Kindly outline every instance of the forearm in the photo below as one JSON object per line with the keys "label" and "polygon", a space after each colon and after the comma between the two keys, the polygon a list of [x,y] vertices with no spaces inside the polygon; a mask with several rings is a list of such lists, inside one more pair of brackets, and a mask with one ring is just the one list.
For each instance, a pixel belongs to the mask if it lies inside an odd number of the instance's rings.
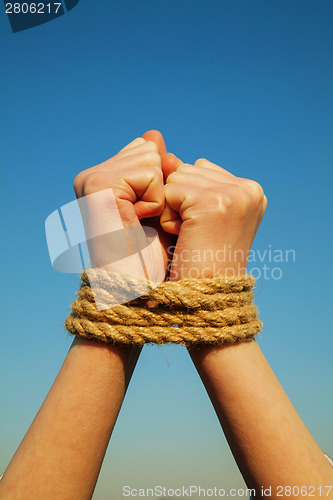
{"label": "forearm", "polygon": [[140,350],[136,349],[103,345],[76,338],[50,391],[6,471],[0,484],[0,499],[49,500],[82,500],[91,498],[108,443],[124,397],[128,383],[136,363]]}
{"label": "forearm", "polygon": [[[251,341],[233,345],[228,347],[191,349],[190,354],[209,394],[230,446],[248,487],[257,489],[258,496],[262,487],[272,486],[272,499],[277,486],[323,486],[333,485],[333,470],[301,420],[269,366],[256,341]],[[333,499],[333,487],[328,497]]]}

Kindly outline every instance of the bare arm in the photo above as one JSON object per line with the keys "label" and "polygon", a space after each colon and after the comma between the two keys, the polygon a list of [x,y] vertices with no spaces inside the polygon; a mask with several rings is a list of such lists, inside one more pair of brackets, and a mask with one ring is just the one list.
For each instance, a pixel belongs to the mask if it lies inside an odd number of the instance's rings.
{"label": "bare arm", "polygon": [[134,348],[114,347],[77,339],[73,343],[52,387],[21,444],[9,465],[0,483],[0,497],[4,500],[24,499],[29,500],[43,500],[47,499],[68,500],[73,499],[82,500],[91,498],[108,443],[122,403],[126,390],[140,351]]}
{"label": "bare arm", "polygon": [[[268,364],[256,341],[252,341],[218,348],[206,347],[192,348],[189,352],[207,390],[239,467],[249,488],[257,488],[257,497],[261,492],[261,487],[272,487],[272,498],[277,498],[277,486],[322,487],[321,496],[318,490],[300,490],[300,495],[333,498],[333,470],[299,417]],[[163,229],[179,235],[171,267],[170,276],[173,280],[196,276],[212,277],[220,274],[235,276],[245,272],[249,250],[265,210],[267,201],[261,187],[251,180],[238,178],[229,172],[206,160],[198,160],[194,166],[184,164],[174,157],[169,157],[169,175],[166,185],[166,208],[161,218]],[[225,249],[225,260],[219,258]]]}
{"label": "bare arm", "polygon": [[[277,486],[303,486],[312,487],[321,487],[326,498],[333,498],[333,469],[306,428],[278,381],[255,340],[221,348],[203,348],[190,350],[190,354],[210,397],[240,470],[249,488],[255,488],[259,497],[262,485],[265,488],[272,487],[272,498],[277,498]],[[324,486],[332,486],[330,493]],[[319,490],[315,490],[315,497],[319,496]]]}
{"label": "bare arm", "polygon": [[[91,498],[108,444],[129,382],[140,352],[140,348],[105,345],[76,338],[49,393],[7,469],[0,483],[0,499],[5,500],[87,500]],[[140,218],[159,217],[164,205],[163,180],[160,155],[166,151],[162,136],[156,132],[147,132],[145,138],[137,138],[112,158],[101,164],[80,173],[75,179],[74,186],[78,198],[112,188],[123,226],[136,226],[140,229]],[[108,198],[101,197],[101,203],[90,204],[85,221],[93,227],[105,225],[105,234],[109,228],[113,213]],[[169,242],[169,234],[151,249],[151,258],[148,263],[154,271],[155,252],[165,254]],[[104,248],[93,241],[90,249],[93,262],[96,266]],[[134,273],[142,271],[141,263],[132,247],[133,255],[132,266],[126,265],[126,271]],[[153,220],[156,228],[160,230],[159,225]],[[160,243],[162,248],[156,248]]]}

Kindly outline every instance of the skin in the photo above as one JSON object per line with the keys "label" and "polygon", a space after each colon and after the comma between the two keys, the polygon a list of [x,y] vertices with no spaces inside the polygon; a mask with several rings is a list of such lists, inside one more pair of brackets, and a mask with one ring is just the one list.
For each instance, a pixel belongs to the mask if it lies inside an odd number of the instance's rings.
{"label": "skin", "polygon": [[[220,167],[204,159],[198,159],[193,166],[188,164],[178,163],[177,169],[169,174],[166,181],[165,190],[166,204],[161,219],[161,225],[165,231],[179,235],[175,249],[171,269],[170,278],[175,280],[191,277],[213,277],[220,274],[229,275],[236,275],[244,273],[246,268],[248,253],[266,208],[267,200],[260,185],[254,181],[238,178]],[[220,263],[217,259],[223,248],[227,249],[228,259]],[[193,251],[202,253],[202,257],[193,267]],[[209,254],[205,256],[205,250],[210,250]],[[192,265],[187,263],[192,260]]]}
{"label": "skin", "polygon": [[79,339],[74,341],[54,383],[34,420],[9,465],[0,483],[0,498],[11,500],[21,499],[36,500],[90,499],[93,493],[105,452],[131,376],[139,354],[138,350],[105,346]]}
{"label": "skin", "polygon": [[[321,488],[327,493],[324,487],[333,484],[333,470],[301,420],[279,383],[255,340],[224,347],[208,347],[192,348],[189,353],[207,390],[231,449],[248,487],[256,489],[256,496],[261,496],[261,488],[272,488],[271,498],[280,498],[278,487],[301,486]],[[239,178],[205,159],[199,159],[193,166],[184,164],[177,158],[170,159],[169,170],[165,188],[166,204],[161,219],[162,228],[178,235],[170,274],[170,278],[176,280],[185,277],[213,277],[219,274],[235,276],[245,272],[250,248],[267,206],[267,200],[260,185],[252,180]],[[191,250],[202,251],[212,250],[207,259],[202,259],[199,263],[191,261]],[[225,244],[228,249],[227,260],[223,262],[213,258]],[[333,487],[326,498],[333,498]]]}
{"label": "skin", "polygon": [[[91,499],[103,459],[128,385],[140,353],[138,348],[117,347],[79,339],[75,339],[54,383],[33,422],[0,481],[0,499],[5,500],[80,500]],[[82,172],[75,178],[74,187],[77,198],[113,187],[123,226],[140,225],[140,219],[150,219],[161,214],[164,207],[164,192],[160,153],[166,154],[162,135],[152,132],[147,134],[148,140],[140,137],[128,145],[114,157],[97,166]],[[164,254],[164,275],[167,266],[166,250],[172,239],[173,235],[165,235],[157,243]],[[107,213],[108,207],[94,206],[91,218],[99,223],[100,211]],[[92,249],[95,260],[99,258],[100,247]],[[133,269],[141,263],[133,261]]]}
{"label": "skin", "polygon": [[[223,348],[215,348],[191,349],[190,355],[206,388],[239,468],[248,487],[256,489],[256,497],[261,497],[261,487],[267,488],[272,487],[272,494],[269,498],[278,498],[278,487],[306,486],[309,494],[314,487],[321,488],[327,498],[333,498],[332,491],[326,496],[327,490],[324,486],[333,485],[333,470],[305,426],[276,378],[256,341],[252,341]],[[312,496],[319,498],[318,488]],[[292,498],[305,497],[301,495],[292,495]]]}
{"label": "skin", "polygon": [[[160,239],[151,252],[162,250],[165,276],[171,245],[173,253],[170,278],[176,280],[193,275],[194,263],[189,258],[194,251],[211,250],[210,257],[195,264],[196,276],[212,277],[218,274],[236,275],[245,272],[248,252],[268,203],[261,187],[255,182],[237,177],[206,160],[200,159],[193,165],[184,164],[172,154],[167,154],[162,136],[157,131],[151,131],[127,146],[111,159],[79,174],[73,184],[78,197],[112,187],[116,196],[116,201],[124,226],[148,224],[157,229]],[[45,401],[8,467],[0,484],[0,498],[7,500],[25,499],[44,500],[90,499],[93,492],[109,439],[140,351],[134,348],[115,347],[76,339]],[[204,347],[191,349],[189,353],[208,392],[238,465],[249,488],[256,488],[259,498],[262,487],[272,487],[272,498],[277,498],[277,486],[322,486],[326,498],[333,498],[333,491],[326,495],[325,486],[333,484],[333,471],[292,406],[255,341],[220,348]],[[213,256],[226,244],[232,258],[223,262]],[[98,261],[100,248],[94,254]]]}

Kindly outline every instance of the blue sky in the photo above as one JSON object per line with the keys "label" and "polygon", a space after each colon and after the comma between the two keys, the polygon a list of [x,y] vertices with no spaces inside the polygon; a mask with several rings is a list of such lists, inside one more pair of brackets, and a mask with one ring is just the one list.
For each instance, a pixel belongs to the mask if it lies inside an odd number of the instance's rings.
{"label": "blue sky", "polygon": [[[332,328],[331,323],[332,235],[331,231],[332,153],[332,25],[333,5],[330,0],[274,1],[270,0],[125,2],[82,0],[70,13],[42,26],[12,35],[3,7],[0,14],[1,200],[3,234],[2,255],[1,430],[0,470],[5,468],[46,394],[72,341],[61,328],[78,284],[78,276],[55,273],[49,261],[43,226],[47,215],[74,198],[72,183],[77,172],[105,160],[147,129],[156,128],[164,134],[168,149],[190,163],[203,156],[240,176],[253,178],[262,184],[268,198],[268,208],[253,248],[262,252],[268,249],[295,250],[295,262],[280,263],[281,280],[258,278],[256,300],[265,326],[259,343],[293,403],[320,446],[333,456]],[[137,486],[193,484],[231,488],[244,486],[200,381],[184,349],[177,347],[146,347],[143,352],[114,433],[95,494],[97,500],[119,495],[123,484]],[[277,266],[267,260],[252,267]]]}

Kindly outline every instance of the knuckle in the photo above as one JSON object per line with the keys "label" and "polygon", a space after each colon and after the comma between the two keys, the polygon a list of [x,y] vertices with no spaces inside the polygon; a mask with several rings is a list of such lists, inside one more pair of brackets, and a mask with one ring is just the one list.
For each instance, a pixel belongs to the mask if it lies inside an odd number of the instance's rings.
{"label": "knuckle", "polygon": [[266,195],[264,195],[263,200],[262,213],[264,214],[266,210],[268,202]]}
{"label": "knuckle", "polygon": [[151,150],[153,152],[158,152],[158,148],[157,144],[153,141],[148,140],[148,141],[145,142],[145,143],[149,150]]}
{"label": "knuckle", "polygon": [[73,187],[76,194],[79,195],[81,194],[84,182],[85,175],[85,171],[82,171],[75,176],[73,183]]}
{"label": "knuckle", "polygon": [[257,182],[249,179],[245,179],[245,184],[251,195],[254,206],[262,203],[264,198],[264,192],[262,186]]}
{"label": "knuckle", "polygon": [[163,173],[161,169],[157,166],[154,166],[150,167],[152,173],[155,178],[163,180]]}
{"label": "knuckle", "polygon": [[101,190],[101,180],[100,175],[96,172],[86,175],[85,177],[81,187],[81,191],[84,196],[95,193],[96,192]]}
{"label": "knuckle", "polygon": [[166,199],[171,195],[172,191],[172,185],[170,184],[165,184],[164,187],[164,192]]}
{"label": "knuckle", "polygon": [[235,184],[230,186],[229,193],[228,208],[232,208],[240,217],[245,217],[251,209],[252,205],[252,197],[250,193],[240,185]]}
{"label": "knuckle", "polygon": [[171,173],[170,173],[167,178],[166,182],[166,186],[167,185],[171,183],[176,183],[177,181],[178,176],[176,171]]}
{"label": "knuckle", "polygon": [[161,196],[157,198],[156,203],[157,208],[158,212],[158,214],[160,214],[162,210],[163,210],[165,205],[165,201],[164,197]]}
{"label": "knuckle", "polygon": [[157,184],[163,185],[163,173],[161,169],[159,167],[155,166],[150,166],[152,167],[147,167],[145,170],[145,174],[147,179],[149,182],[153,182]]}
{"label": "knuckle", "polygon": [[[211,193],[205,189],[205,190],[192,189],[189,194],[188,198],[193,206],[203,205],[207,205],[207,201],[211,201]],[[208,204],[209,208],[211,206],[209,202]]]}
{"label": "knuckle", "polygon": [[185,163],[183,163],[177,167],[177,171],[174,173],[178,172],[182,173],[186,173],[190,171],[189,170],[193,168],[192,165]]}
{"label": "knuckle", "polygon": [[136,137],[132,142],[132,144],[139,145],[143,144],[147,142],[143,137]]}
{"label": "knuckle", "polygon": [[193,167],[193,165],[187,163],[183,163],[179,165],[175,171],[170,173],[167,178],[167,182],[184,182],[184,174],[188,175],[194,172]]}
{"label": "knuckle", "polygon": [[161,160],[160,156],[157,151],[149,151],[146,155],[146,159],[147,163],[151,166],[156,166],[160,167],[161,165]]}
{"label": "knuckle", "polygon": [[196,166],[198,166],[202,165],[208,161],[204,158],[200,158],[196,160],[194,164]]}

